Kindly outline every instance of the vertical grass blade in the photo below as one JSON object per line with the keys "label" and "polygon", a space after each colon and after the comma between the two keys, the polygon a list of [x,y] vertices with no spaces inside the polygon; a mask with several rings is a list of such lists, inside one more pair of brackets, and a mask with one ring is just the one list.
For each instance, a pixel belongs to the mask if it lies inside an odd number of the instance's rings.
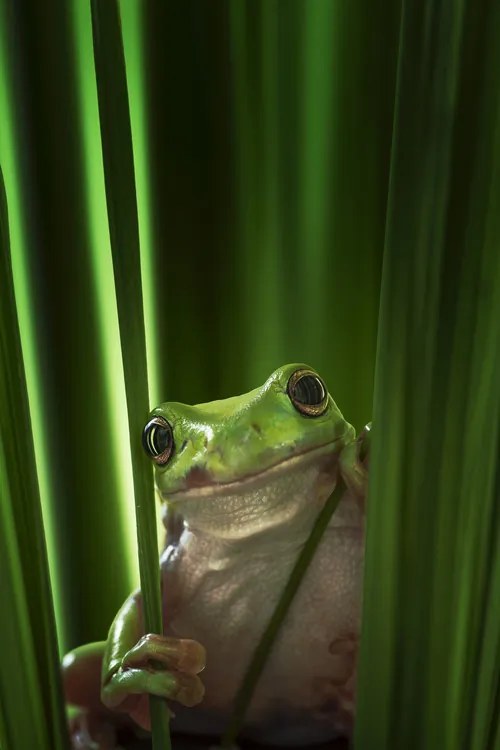
{"label": "vertical grass blade", "polygon": [[[109,423],[104,437],[107,445],[107,462],[111,476],[116,475],[117,480],[114,524],[121,520],[124,533],[124,547],[120,549],[110,545],[108,549],[109,560],[119,560],[119,569],[129,574],[124,594],[117,589],[113,602],[116,610],[121,603],[118,597],[122,594],[122,600],[139,583],[139,569],[137,555],[137,537],[133,483],[129,441],[122,439],[128,432],[128,417],[124,406],[126,400],[111,248],[109,238],[101,138],[94,59],[90,3],[72,0],[72,31],[75,41],[75,55],[77,75],[77,85],[75,89],[78,94],[82,137],[83,180],[89,239],[89,257],[91,261],[95,293],[96,315],[99,322],[97,333],[102,359],[102,379],[109,411]],[[108,498],[105,509],[108,514],[111,510]]]}
{"label": "vertical grass blade", "polygon": [[[162,618],[152,471],[142,452],[140,437],[148,411],[148,382],[141,277],[138,221],[132,143],[125,64],[118,3],[114,0],[92,0],[92,21],[107,203],[121,342],[130,434],[139,553],[140,574],[146,632],[162,633]],[[150,704],[154,749],[158,750],[170,747],[167,707],[162,699],[150,696]]]}
{"label": "vertical grass blade", "polygon": [[500,238],[499,209],[500,21],[498,4],[493,2],[404,0],[382,288],[374,411],[374,441],[371,464],[365,571],[365,594],[355,746],[361,750],[395,747],[410,750],[488,750],[498,739],[498,677],[500,670],[500,629],[498,551],[500,543],[498,458],[500,446]]}
{"label": "vertical grass blade", "polygon": [[150,143],[148,121],[146,74],[146,61],[149,51],[146,46],[144,33],[146,5],[139,0],[120,0],[120,14],[125,58],[134,158],[134,166],[138,212],[142,282],[148,370],[148,384],[151,403],[155,405],[165,400],[158,383],[160,372],[158,347],[163,347],[162,342],[155,337],[156,325],[156,295],[159,291],[155,282],[154,256],[152,250],[152,183],[150,171]]}
{"label": "vertical grass blade", "polygon": [[[0,102],[1,108],[0,149],[9,199],[12,258],[16,299],[25,365],[43,513],[61,652],[87,641],[103,639],[118,607],[132,587],[127,564],[112,563],[124,559],[119,477],[124,469],[114,458],[110,437],[113,421],[106,386],[106,340],[102,333],[91,249],[92,228],[85,198],[80,116],[75,59],[75,39],[70,21],[70,3],[58,0],[46,6],[28,0],[22,3],[0,2]],[[111,272],[107,292],[115,309],[114,286]],[[115,367],[115,378],[121,379],[120,369]]]}
{"label": "vertical grass blade", "polygon": [[0,640],[3,652],[0,674],[0,745],[7,750],[34,747],[44,750],[64,750],[68,745],[61,685],[55,623],[42,519],[26,383],[16,309],[10,255],[6,197],[2,173],[0,169],[0,536],[0,588],[2,599],[0,618]]}

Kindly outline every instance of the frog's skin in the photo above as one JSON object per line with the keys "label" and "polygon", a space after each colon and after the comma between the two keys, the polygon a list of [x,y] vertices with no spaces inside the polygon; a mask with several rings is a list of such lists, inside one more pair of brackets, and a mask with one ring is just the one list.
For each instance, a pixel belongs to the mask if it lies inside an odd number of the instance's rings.
{"label": "frog's skin", "polygon": [[[107,642],[80,647],[64,658],[63,675],[68,701],[87,710],[88,725],[74,723],[74,747],[91,747],[87,728],[99,747],[113,747],[114,740],[105,736],[112,715],[125,724],[130,717],[140,726],[149,730],[148,692],[168,697],[175,715],[171,725],[174,731],[220,735],[227,724],[235,694],[308,534],[341,473],[347,487],[323,537],[282,626],[251,701],[240,736],[273,745],[307,746],[351,733],[354,713],[355,663],[359,636],[363,554],[364,496],[366,472],[359,458],[354,428],[345,421],[331,396],[324,391],[324,410],[318,414],[303,414],[304,405],[291,399],[301,393],[291,383],[314,384],[316,375],[307,365],[293,364],[277,369],[261,387],[241,396],[195,406],[166,402],[152,412],[144,443],[156,455],[156,485],[171,520],[169,542],[161,558],[164,636],[144,635],[140,590],[131,594],[111,625]],[[308,398],[321,399],[321,382]],[[170,424],[172,441],[166,444],[168,433],[162,419]]]}

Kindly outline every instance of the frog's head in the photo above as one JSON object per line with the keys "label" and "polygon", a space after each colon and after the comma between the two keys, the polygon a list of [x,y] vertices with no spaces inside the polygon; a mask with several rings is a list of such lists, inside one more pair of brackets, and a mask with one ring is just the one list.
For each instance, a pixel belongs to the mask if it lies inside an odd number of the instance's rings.
{"label": "frog's head", "polygon": [[355,436],[354,428],[346,422],[329,393],[323,380],[306,364],[291,364],[277,369],[261,387],[240,396],[193,406],[172,402],[165,403],[153,410],[143,433],[143,446],[156,465],[156,485],[162,499],[174,505],[181,512],[189,526],[230,538],[243,537],[289,520],[307,505],[316,511],[333,489],[336,483],[338,454]]}

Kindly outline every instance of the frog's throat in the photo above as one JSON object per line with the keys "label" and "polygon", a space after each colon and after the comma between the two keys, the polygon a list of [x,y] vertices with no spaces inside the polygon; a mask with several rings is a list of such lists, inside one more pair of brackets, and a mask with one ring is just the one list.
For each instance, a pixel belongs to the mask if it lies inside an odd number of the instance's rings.
{"label": "frog's throat", "polygon": [[161,499],[173,503],[181,503],[185,500],[196,499],[206,497],[219,496],[236,492],[243,492],[253,484],[270,482],[281,473],[295,469],[301,463],[308,463],[323,455],[327,456],[331,451],[333,460],[337,460],[340,452],[336,447],[345,444],[345,437],[340,437],[331,441],[286,458],[261,471],[248,474],[238,479],[224,482],[211,481],[204,485],[185,489],[179,489],[172,492],[159,490]]}

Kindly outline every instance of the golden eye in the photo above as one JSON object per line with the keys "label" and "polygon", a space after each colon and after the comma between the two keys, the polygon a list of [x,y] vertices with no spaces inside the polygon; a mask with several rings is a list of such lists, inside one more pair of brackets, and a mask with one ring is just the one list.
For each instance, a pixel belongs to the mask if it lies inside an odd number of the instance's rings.
{"label": "golden eye", "polygon": [[289,379],[287,389],[290,400],[296,409],[303,414],[309,416],[320,416],[325,412],[328,405],[328,392],[324,383],[320,377],[314,372],[310,370],[302,369],[294,372]]}
{"label": "golden eye", "polygon": [[160,416],[155,416],[146,425],[142,434],[142,444],[145,451],[158,465],[162,465],[166,464],[172,455],[174,446],[172,429],[167,420]]}

